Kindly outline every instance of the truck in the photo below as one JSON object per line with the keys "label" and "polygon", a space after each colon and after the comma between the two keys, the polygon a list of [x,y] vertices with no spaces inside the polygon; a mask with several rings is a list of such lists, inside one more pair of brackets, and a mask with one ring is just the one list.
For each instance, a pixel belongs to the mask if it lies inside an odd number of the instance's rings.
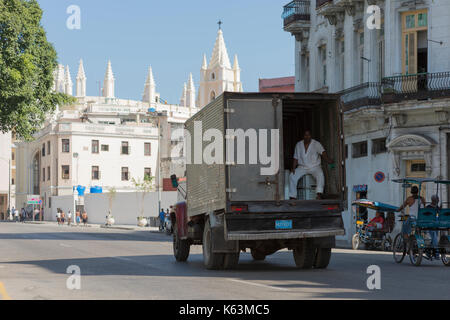
{"label": "truck", "polygon": [[[204,266],[208,269],[233,269],[238,265],[240,253],[249,251],[254,260],[262,260],[280,250],[287,249],[292,251],[296,266],[301,269],[327,268],[338,235],[345,235],[342,215],[346,198],[345,169],[345,155],[342,106],[338,95],[317,93],[241,93],[225,92],[207,105],[185,123],[185,143],[186,177],[183,187],[178,181],[178,177],[172,176],[172,183],[183,195],[171,216],[173,228],[173,252],[177,262],[186,262],[192,245],[202,245]],[[290,199],[287,187],[296,144],[302,140],[305,130],[311,131],[313,138],[321,143],[335,164],[331,165],[321,160],[325,179],[325,189],[321,199],[301,196],[295,200]],[[311,194],[300,190],[299,195]]]}

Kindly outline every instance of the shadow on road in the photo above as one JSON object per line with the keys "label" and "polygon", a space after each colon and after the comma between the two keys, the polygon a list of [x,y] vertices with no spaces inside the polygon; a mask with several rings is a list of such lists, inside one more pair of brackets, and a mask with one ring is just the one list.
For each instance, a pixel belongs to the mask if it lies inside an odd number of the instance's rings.
{"label": "shadow on road", "polygon": [[[262,282],[266,285],[273,286],[281,289],[284,295],[293,295],[294,299],[297,292],[310,293],[317,298],[336,299],[388,299],[409,298],[410,291],[419,289],[424,292],[430,292],[441,298],[450,298],[450,294],[448,290],[448,269],[438,264],[425,264],[421,268],[411,267],[407,261],[402,265],[395,264],[392,260],[392,256],[374,253],[369,255],[345,252],[334,253],[330,267],[325,270],[300,270],[296,268],[290,252],[281,252],[269,257],[266,261],[258,262],[253,261],[248,253],[241,254],[241,262],[236,270],[228,271],[223,270],[211,271],[204,269],[201,254],[192,254],[187,263],[176,263],[172,255],[113,256],[109,257],[74,259],[65,259],[9,262],[9,264],[31,265],[46,269],[55,274],[66,274],[67,267],[71,265],[79,266],[83,277],[98,276],[124,276],[163,277],[172,278],[185,277],[220,279],[228,280],[233,279],[243,282],[234,284],[255,289],[251,283]],[[382,271],[382,282],[383,290],[372,291],[367,289],[367,267],[373,264],[379,265]],[[435,277],[441,277],[444,283],[436,284]],[[422,299],[429,299],[426,295]]]}

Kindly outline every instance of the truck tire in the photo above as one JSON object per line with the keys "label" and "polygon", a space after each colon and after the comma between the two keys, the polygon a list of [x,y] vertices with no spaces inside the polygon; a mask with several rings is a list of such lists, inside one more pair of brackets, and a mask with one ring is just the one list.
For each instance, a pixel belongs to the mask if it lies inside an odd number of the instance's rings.
{"label": "truck tire", "polygon": [[237,253],[228,253],[224,255],[224,259],[223,268],[226,270],[231,270],[236,268],[239,262],[240,253],[239,252]]}
{"label": "truck tire", "polygon": [[318,269],[325,269],[328,267],[331,257],[331,248],[317,248],[316,256],[315,258],[314,267]]}
{"label": "truck tire", "polygon": [[[188,241],[189,240],[183,240],[179,239],[178,234],[176,231],[173,234],[173,251],[177,262],[184,262],[188,259],[190,251],[190,245]],[[175,223],[175,227],[174,230],[177,230],[177,227]]]}
{"label": "truck tire", "polygon": [[251,249],[251,253],[252,257],[255,261],[262,261],[266,259],[266,255],[263,253],[261,253],[261,252],[254,249]]}
{"label": "truck tire", "polygon": [[222,268],[224,264],[224,254],[220,253],[213,253],[212,248],[212,233],[209,221],[208,219],[205,223],[203,235],[203,242],[202,246],[203,252],[203,258],[206,269],[211,270],[216,270]]}
{"label": "truck tire", "polygon": [[294,248],[293,253],[294,259],[297,267],[301,269],[311,269],[313,266],[315,258],[315,249],[312,243],[309,239],[305,239],[303,240],[302,240],[300,245],[296,248]]}

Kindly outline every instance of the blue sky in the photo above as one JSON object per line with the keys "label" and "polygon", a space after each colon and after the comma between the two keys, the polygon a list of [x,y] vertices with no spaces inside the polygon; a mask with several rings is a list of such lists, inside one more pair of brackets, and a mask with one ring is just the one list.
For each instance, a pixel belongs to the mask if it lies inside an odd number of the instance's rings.
{"label": "blue sky", "polygon": [[[88,81],[87,95],[98,95],[98,81],[103,79],[108,59],[111,59],[116,79],[116,97],[127,99],[141,99],[148,66],[152,66],[157,86],[157,91],[170,103],[178,103],[182,92],[182,84],[187,81],[189,72],[193,73],[195,83],[198,88],[199,76],[203,53],[210,59],[218,28],[217,21],[222,20],[225,39],[231,61],[236,52],[242,71],[242,79],[245,91],[258,91],[258,78],[265,78],[294,75],[294,41],[290,34],[283,31],[281,15],[283,7],[289,0],[195,0],[189,1],[169,0],[38,0],[44,12],[43,22],[49,41],[53,43],[58,53],[59,62],[65,65],[69,65],[74,83],[79,59],[83,58]],[[65,12],[70,5],[78,5],[81,9],[81,30],[69,30],[65,25],[69,15]]]}

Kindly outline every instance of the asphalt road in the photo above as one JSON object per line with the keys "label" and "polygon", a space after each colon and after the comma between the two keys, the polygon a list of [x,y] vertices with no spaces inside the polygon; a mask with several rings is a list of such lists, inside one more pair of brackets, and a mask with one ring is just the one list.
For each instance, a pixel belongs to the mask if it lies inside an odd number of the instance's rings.
{"label": "asphalt road", "polygon": [[[327,270],[296,270],[291,252],[283,251],[269,257],[264,262],[253,262],[249,253],[242,253],[238,269],[233,271],[208,271],[203,268],[201,247],[193,247],[188,263],[176,263],[173,257],[171,238],[165,235],[143,231],[125,231],[90,228],[60,227],[52,225],[41,225],[0,223],[0,298],[23,299],[229,299],[427,299],[450,299],[450,268],[444,266],[440,261],[432,262],[425,261],[421,267],[412,267],[407,257],[402,265],[395,264],[390,253],[343,250],[334,250],[331,264]],[[381,290],[371,290],[367,289],[367,268],[371,265],[378,265],[381,270]],[[74,265],[79,266],[81,273],[81,290],[67,290],[66,282],[70,275],[66,273],[68,267]]]}

